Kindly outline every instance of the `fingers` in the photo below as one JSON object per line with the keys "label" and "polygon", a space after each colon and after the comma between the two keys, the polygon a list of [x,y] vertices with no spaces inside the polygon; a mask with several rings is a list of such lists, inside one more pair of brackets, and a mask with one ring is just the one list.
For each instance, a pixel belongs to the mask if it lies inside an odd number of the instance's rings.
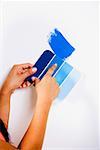
{"label": "fingers", "polygon": [[13,66],[16,70],[18,74],[22,74],[28,70],[26,69],[32,69],[33,65],[34,64],[26,63],[24,64],[18,64]]}
{"label": "fingers", "polygon": [[40,79],[36,78],[35,81],[35,85],[39,83],[40,81]]}
{"label": "fingers", "polygon": [[24,82],[19,88],[25,88],[31,86],[31,83],[27,81],[28,82]]}
{"label": "fingers", "polygon": [[34,86],[40,82],[40,79],[36,78],[37,77],[32,77],[32,85]]}
{"label": "fingers", "polygon": [[22,84],[19,88],[24,88],[29,87],[34,84],[35,86],[38,82],[39,83],[40,80],[38,78],[34,77],[32,77],[33,84],[31,84],[31,83],[27,81]]}
{"label": "fingers", "polygon": [[47,75],[53,76],[52,75],[57,67],[57,64],[55,64],[50,68],[49,69],[46,74]]}
{"label": "fingers", "polygon": [[20,68],[21,66],[24,70],[25,69],[33,67],[33,64],[29,63],[24,63],[26,64],[20,64]]}
{"label": "fingers", "polygon": [[22,76],[24,79],[33,74],[38,70],[36,69],[38,68],[34,67],[30,69],[26,69],[24,73],[23,72]]}
{"label": "fingers", "polygon": [[40,79],[33,77],[36,79],[32,79],[33,83],[34,86],[38,84],[40,81]]}

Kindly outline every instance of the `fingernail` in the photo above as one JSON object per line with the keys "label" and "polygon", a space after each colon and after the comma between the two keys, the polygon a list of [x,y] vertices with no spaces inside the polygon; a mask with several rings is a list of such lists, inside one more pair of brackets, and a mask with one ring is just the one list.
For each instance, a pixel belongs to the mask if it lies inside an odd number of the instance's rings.
{"label": "fingernail", "polygon": [[33,82],[35,79],[35,77],[30,78],[32,79]]}
{"label": "fingernail", "polygon": [[23,87],[24,88],[27,86],[24,84]]}
{"label": "fingernail", "polygon": [[30,83],[28,81],[27,85],[30,86]]}
{"label": "fingernail", "polygon": [[32,69],[33,72],[37,71],[37,69],[38,68],[34,67]]}
{"label": "fingernail", "polygon": [[57,67],[57,64],[54,64],[55,67]]}

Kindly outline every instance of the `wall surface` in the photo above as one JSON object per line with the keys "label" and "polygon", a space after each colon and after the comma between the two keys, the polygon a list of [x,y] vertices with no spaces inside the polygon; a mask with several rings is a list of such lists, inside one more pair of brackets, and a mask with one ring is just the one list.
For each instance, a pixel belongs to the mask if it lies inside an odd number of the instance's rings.
{"label": "wall surface", "polygon": [[[82,77],[76,85],[71,91],[68,96],[61,101],[57,97],[56,102],[52,107],[49,115],[46,133],[43,148],[43,150],[79,150],[99,150],[98,143],[99,145],[99,139],[98,135],[99,129],[98,110],[99,112],[98,103],[98,49],[98,45],[99,41],[98,36],[98,2],[32,2],[19,2],[1,1],[0,14],[1,18],[0,27],[1,34],[0,39],[1,43],[0,56],[0,85],[2,83],[9,70],[13,64],[19,63],[30,62],[35,63],[37,59],[45,49],[50,49],[50,48],[47,42],[47,37],[49,33],[53,28],[57,27],[69,41],[76,49],[72,56],[67,60],[71,65],[81,71]],[[33,114],[33,107],[32,103],[35,103],[32,99],[32,89],[25,89],[23,90],[18,90],[12,95],[11,102],[11,109],[9,121],[9,130],[12,142],[16,145],[19,143],[30,121]]]}

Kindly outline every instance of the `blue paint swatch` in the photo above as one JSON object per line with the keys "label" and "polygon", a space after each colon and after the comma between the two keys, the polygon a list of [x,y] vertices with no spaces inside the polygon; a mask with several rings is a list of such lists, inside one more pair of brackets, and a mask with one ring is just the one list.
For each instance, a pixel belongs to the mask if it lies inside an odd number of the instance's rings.
{"label": "blue paint swatch", "polygon": [[68,75],[69,75],[73,68],[72,66],[65,62],[64,63],[62,66],[54,76],[54,77],[59,85],[61,85]]}
{"label": "blue paint swatch", "polygon": [[69,74],[65,79],[63,83],[60,88],[60,92],[58,96],[58,98],[60,101],[64,99],[70,92],[74,86],[75,86],[79,79],[80,79],[81,75],[77,70],[73,68],[71,72]]}
{"label": "blue paint swatch", "polygon": [[58,29],[54,29],[51,33],[49,38],[48,41],[49,44],[52,49],[56,55],[63,59],[64,59],[70,56],[75,49],[75,48],[70,45],[70,44],[61,33],[61,32],[58,31]]}

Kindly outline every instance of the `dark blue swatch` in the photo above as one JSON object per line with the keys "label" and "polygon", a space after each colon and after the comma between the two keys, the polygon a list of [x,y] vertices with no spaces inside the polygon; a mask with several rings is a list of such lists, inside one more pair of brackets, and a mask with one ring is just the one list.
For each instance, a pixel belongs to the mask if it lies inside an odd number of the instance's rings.
{"label": "dark blue swatch", "polygon": [[39,76],[45,68],[54,55],[51,51],[47,50],[43,52],[43,53],[37,61],[33,67],[36,67],[37,68],[37,72],[34,74],[26,78],[25,81],[30,81],[28,82],[32,83],[32,77],[34,76],[35,77],[39,77]]}

